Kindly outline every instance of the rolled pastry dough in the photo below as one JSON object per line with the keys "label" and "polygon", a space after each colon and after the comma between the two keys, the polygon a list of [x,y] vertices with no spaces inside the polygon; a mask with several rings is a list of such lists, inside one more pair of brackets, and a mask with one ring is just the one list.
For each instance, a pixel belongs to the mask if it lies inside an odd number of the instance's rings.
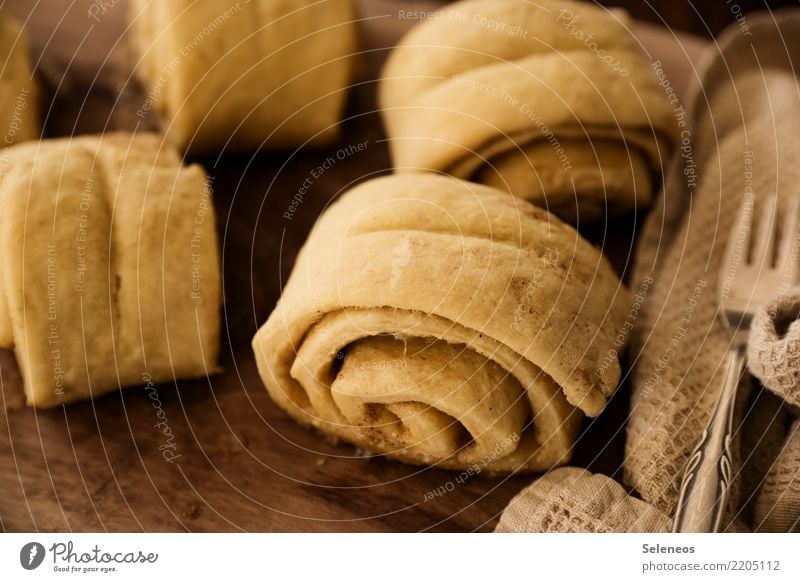
{"label": "rolled pastry dough", "polygon": [[431,174],[380,177],[352,189],[322,215],[304,246],[276,309],[252,341],[259,370],[271,397],[295,419],[364,448],[408,462],[462,468],[477,465],[491,471],[543,470],[567,461],[583,414],[598,415],[621,376],[614,339],[627,314],[630,297],[601,253],[554,216],[500,190]]}
{"label": "rolled pastry dough", "polygon": [[619,10],[608,11],[588,3],[510,0],[468,0],[450,5],[436,16],[414,27],[393,50],[383,70],[380,85],[380,102],[395,166],[398,172],[433,170],[507,190],[574,222],[585,222],[649,204],[653,194],[654,180],[668,156],[678,127],[671,106],[653,70],[640,52],[627,14]]}
{"label": "rolled pastry dough", "polygon": [[[41,132],[38,115],[38,88],[33,77],[27,52],[28,48],[26,35],[19,22],[4,10],[0,9],[0,149],[18,142],[37,138]],[[0,153],[0,165],[7,162],[1,161],[4,154]]]}
{"label": "rolled pastry dough", "polygon": [[356,27],[352,0],[252,0],[245,2],[230,0],[133,0],[130,12],[134,29],[134,41],[141,59],[139,74],[150,90],[143,109],[155,108],[163,115],[166,134],[181,148],[200,154],[229,150],[254,150],[260,147],[277,148],[327,144],[336,138],[353,70],[353,55],[356,49]]}
{"label": "rolled pastry dough", "polygon": [[160,135],[110,134],[23,144],[7,149],[11,161],[0,176],[0,346],[14,347],[29,405],[45,407],[94,396],[125,386],[202,376],[218,370],[220,283],[214,211],[204,171],[198,166],[183,167],[175,150],[165,148]]}

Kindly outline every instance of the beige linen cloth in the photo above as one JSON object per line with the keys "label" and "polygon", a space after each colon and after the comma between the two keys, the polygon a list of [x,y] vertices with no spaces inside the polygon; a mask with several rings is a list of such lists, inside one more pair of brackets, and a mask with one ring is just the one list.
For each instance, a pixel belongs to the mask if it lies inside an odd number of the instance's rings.
{"label": "beige linen cloth", "polygon": [[638,499],[631,497],[619,483],[603,475],[593,475],[586,470],[573,467],[565,467],[548,473],[513,499],[504,512],[496,529],[497,532],[512,532],[523,531],[549,533],[593,533],[626,531],[649,532],[663,532],[670,528],[670,519],[656,508]]}
{"label": "beige linen cloth", "polygon": [[[800,12],[778,12],[774,23],[772,15],[749,16],[750,36],[735,27],[728,30],[700,64],[701,89],[696,85],[687,100],[690,112],[685,136],[691,137],[670,168],[661,198],[646,224],[635,265],[640,294],[646,294],[632,338],[632,397],[623,478],[641,499],[623,495],[620,486],[605,476],[588,476],[564,468],[536,483],[510,503],[497,531],[655,531],[667,529],[676,504],[684,466],[709,417],[719,388],[723,356],[730,337],[716,319],[715,293],[722,252],[738,208],[745,195],[753,195],[757,213],[759,201],[777,191],[783,205],[788,197],[798,195],[800,168],[796,162],[800,131],[800,90],[790,62],[800,58]],[[770,390],[751,394],[743,387],[736,421],[734,489],[729,507],[728,530],[797,531],[800,523],[800,441],[797,421],[789,429],[793,406],[797,404],[800,340],[798,292],[784,290],[783,296],[757,316],[749,348],[750,370]],[[530,505],[543,499],[553,502],[548,512]],[[577,512],[584,518],[580,523],[559,517]]]}
{"label": "beige linen cloth", "polygon": [[453,468],[479,467],[491,472],[540,471],[567,462],[582,415],[597,416],[621,377],[613,342],[630,306],[630,297],[603,255],[572,228],[545,211],[497,189],[431,174],[385,176],[359,184],[329,207],[317,223],[300,253],[278,305],[252,341],[258,368],[272,399],[298,421],[371,451],[409,462]]}
{"label": "beige linen cloth", "polygon": [[625,11],[603,9],[588,3],[541,0],[535,3],[518,0],[467,0],[449,5],[411,29],[392,51],[380,76],[379,99],[395,168],[399,172],[434,171],[507,190],[573,222],[592,222],[606,215],[641,208],[651,203],[655,174],[661,174],[662,162],[668,159],[676,134],[668,101],[632,32],[632,23]]}

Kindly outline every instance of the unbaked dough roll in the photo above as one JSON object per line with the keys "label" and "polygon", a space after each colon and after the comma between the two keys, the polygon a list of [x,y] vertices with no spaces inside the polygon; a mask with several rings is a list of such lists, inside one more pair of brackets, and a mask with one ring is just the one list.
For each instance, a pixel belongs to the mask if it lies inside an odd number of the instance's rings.
{"label": "unbaked dough roll", "polygon": [[0,175],[0,347],[14,347],[29,405],[45,407],[96,396],[126,386],[164,382],[207,375],[217,370],[221,296],[215,215],[205,173],[199,166],[182,167],[180,157],[156,135],[109,134],[101,138],[93,136],[25,143],[8,149],[9,163]]}
{"label": "unbaked dough roll", "polygon": [[[37,138],[40,133],[39,112],[39,96],[38,87],[33,77],[27,51],[27,37],[19,22],[4,10],[0,8],[0,149],[18,142]],[[0,167],[6,163],[3,159],[3,155],[0,151]]]}
{"label": "unbaked dough roll", "polygon": [[394,49],[381,73],[380,103],[397,172],[434,170],[504,189],[556,213],[567,220],[582,223],[649,204],[664,160],[668,159],[678,126],[665,92],[632,35],[630,18],[623,11],[602,9],[591,4],[545,0],[530,3],[522,0],[469,0],[450,5],[440,13],[413,28]]}
{"label": "unbaked dough roll", "polygon": [[629,296],[602,254],[554,216],[506,193],[448,177],[424,174],[384,177],[366,182],[343,196],[322,215],[300,253],[291,276],[273,313],[252,341],[261,377],[274,401],[297,420],[366,449],[413,463],[462,468],[476,465],[491,471],[539,471],[567,461],[583,414],[598,415],[621,376],[614,339],[627,314]]}
{"label": "unbaked dough roll", "polygon": [[336,139],[349,85],[353,75],[357,33],[353,0],[201,0],[133,0],[130,13],[134,32],[133,39],[140,58],[139,75],[147,85],[148,95],[139,113],[155,109],[162,114],[166,133],[178,147],[200,154],[215,153],[224,150],[252,151],[262,147],[279,148],[329,144]]}

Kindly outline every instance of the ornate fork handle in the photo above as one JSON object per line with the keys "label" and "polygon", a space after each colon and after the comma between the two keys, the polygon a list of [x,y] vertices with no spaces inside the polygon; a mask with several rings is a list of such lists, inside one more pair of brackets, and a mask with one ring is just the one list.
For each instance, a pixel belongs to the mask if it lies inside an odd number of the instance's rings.
{"label": "ornate fork handle", "polygon": [[733,416],[738,386],[743,372],[745,359],[745,347],[737,347],[729,350],[726,356],[724,380],[714,411],[704,431],[700,441],[690,457],[683,479],[673,525],[673,532],[715,532],[719,531],[729,496],[731,476],[731,447]]}

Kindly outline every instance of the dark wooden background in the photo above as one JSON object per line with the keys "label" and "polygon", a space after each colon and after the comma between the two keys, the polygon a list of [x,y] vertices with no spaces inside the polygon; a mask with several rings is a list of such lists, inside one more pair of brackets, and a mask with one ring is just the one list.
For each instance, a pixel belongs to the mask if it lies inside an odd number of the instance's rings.
{"label": "dark wooden background", "polygon": [[798,0],[630,0],[602,0],[598,3],[608,6],[616,6],[625,8],[637,19],[668,27],[678,31],[687,32],[704,37],[713,37],[729,24],[735,21],[738,15],[760,10],[772,10],[784,7],[796,7],[800,5]]}
{"label": "dark wooden background", "polygon": [[[530,475],[502,478],[479,476],[428,502],[425,494],[453,482],[457,474],[433,468],[420,468],[362,455],[350,446],[336,446],[295,425],[269,400],[256,373],[248,341],[269,314],[309,228],[325,205],[368,172],[389,172],[390,165],[375,104],[375,74],[400,31],[397,24],[385,21],[362,31],[365,48],[372,49],[359,85],[351,95],[341,146],[367,141],[367,150],[333,167],[315,186],[290,225],[280,217],[300,183],[331,151],[272,152],[199,160],[213,178],[225,284],[224,373],[210,379],[159,387],[159,396],[177,442],[178,461],[169,464],[162,459],[154,407],[144,390],[135,387],[92,401],[46,411],[30,410],[23,405],[18,371],[11,351],[0,351],[0,391],[4,412],[0,420],[0,531],[457,531],[490,530],[510,498],[531,481]],[[118,0],[99,23],[86,17],[93,0],[0,0],[0,5],[25,19],[45,96],[43,112],[46,136],[153,127],[152,120],[139,120],[134,113],[145,95],[130,74],[131,59],[124,42],[125,1]],[[602,416],[586,424],[577,447],[574,464],[614,475],[621,466],[628,395],[623,386]],[[733,16],[723,0],[701,3],[702,19],[682,2],[624,2],[637,17],[704,34],[717,31]],[[638,221],[629,220],[610,237],[606,227],[583,233],[605,249],[622,275],[628,270]],[[362,9],[375,12],[400,2],[363,0]],[[668,33],[657,57],[664,59],[677,52]],[[677,73],[672,79],[678,87],[683,82]]]}

